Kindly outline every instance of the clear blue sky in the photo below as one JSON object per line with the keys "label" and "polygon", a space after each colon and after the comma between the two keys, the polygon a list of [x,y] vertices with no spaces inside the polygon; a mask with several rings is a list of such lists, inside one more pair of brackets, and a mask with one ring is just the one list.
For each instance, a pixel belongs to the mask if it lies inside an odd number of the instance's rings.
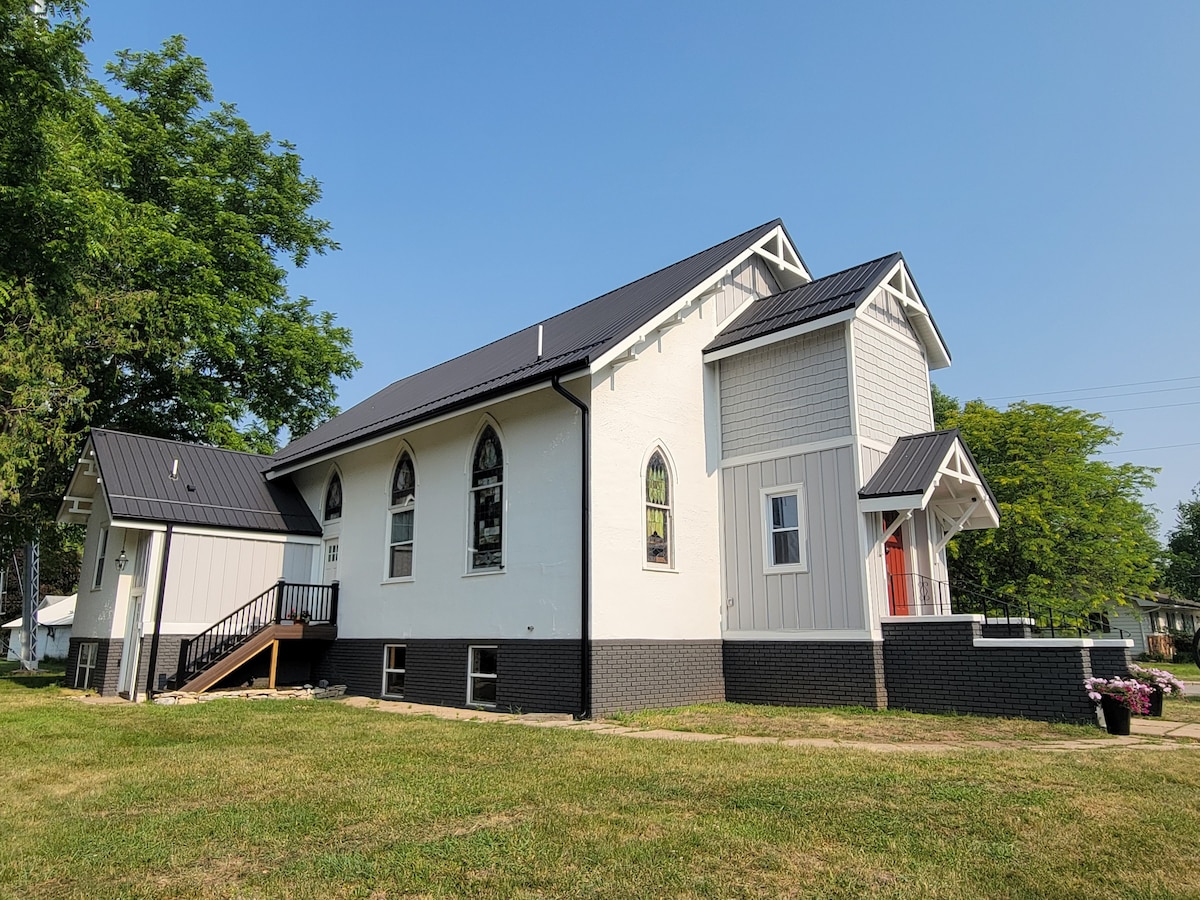
{"label": "clear blue sky", "polygon": [[903,250],[954,356],[953,368],[934,374],[937,385],[958,398],[1047,400],[1104,412],[1125,437],[1110,459],[1163,468],[1152,500],[1167,525],[1200,477],[1200,292],[1196,275],[1200,226],[1200,2],[920,3],[333,3],[310,0],[118,0],[91,7],[96,69],[119,48],[149,49],[178,32],[207,63],[218,99],[235,102],[254,128],[293,142],[325,189],[318,213],[331,221],[342,251],[311,262],[290,284],[350,327],[364,368],[340,390],[343,407],[398,379],[574,305],[765,221],[782,216],[816,276],[897,250]]}

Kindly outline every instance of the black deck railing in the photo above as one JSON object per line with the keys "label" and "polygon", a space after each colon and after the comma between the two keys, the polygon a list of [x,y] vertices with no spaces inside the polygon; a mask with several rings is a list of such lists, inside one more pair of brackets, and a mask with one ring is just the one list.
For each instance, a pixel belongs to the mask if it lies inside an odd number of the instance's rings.
{"label": "black deck railing", "polygon": [[948,614],[951,610],[951,597],[948,583],[914,573],[888,573],[888,589],[889,611],[890,615],[929,615]]}
{"label": "black deck railing", "polygon": [[291,621],[313,624],[337,624],[339,588],[337,581],[329,585],[289,583],[281,579],[274,585],[197,636],[182,641],[174,684],[179,687],[233,652],[267,627]]}
{"label": "black deck railing", "polygon": [[[999,596],[977,585],[955,584],[952,599],[952,612],[981,614],[991,621],[1012,626],[1028,626],[1034,636],[1060,637],[1065,636],[1083,637],[1099,633],[1113,633],[1104,613],[1083,614],[1064,611],[1048,603]],[[1114,629],[1122,640],[1128,636],[1122,628]]]}

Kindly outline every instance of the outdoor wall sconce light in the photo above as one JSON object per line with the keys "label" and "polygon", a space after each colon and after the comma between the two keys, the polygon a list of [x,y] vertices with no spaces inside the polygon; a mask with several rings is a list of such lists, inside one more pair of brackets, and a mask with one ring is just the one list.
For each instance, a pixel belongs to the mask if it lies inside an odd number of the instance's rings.
{"label": "outdoor wall sconce light", "polygon": [[119,555],[114,561],[118,572],[123,572],[128,561],[128,555],[123,547]]}

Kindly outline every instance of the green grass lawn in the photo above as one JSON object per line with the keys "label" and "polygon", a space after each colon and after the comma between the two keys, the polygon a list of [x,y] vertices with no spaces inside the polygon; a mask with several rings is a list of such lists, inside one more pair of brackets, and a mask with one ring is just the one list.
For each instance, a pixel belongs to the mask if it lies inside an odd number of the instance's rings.
{"label": "green grass lawn", "polygon": [[1180,679],[1187,681],[1200,681],[1200,667],[1194,662],[1139,662],[1138,665],[1149,668],[1156,668],[1170,672]]}
{"label": "green grass lawn", "polygon": [[[42,898],[169,897],[915,897],[1183,897],[1200,895],[1200,757],[1195,750],[1052,753],[1031,749],[890,753],[639,740],[578,732],[394,715],[322,701],[221,702],[179,707],[86,704],[61,689],[0,676],[0,782],[5,786],[4,835],[0,843],[0,897]],[[846,712],[875,723],[905,718]],[[947,724],[943,717],[930,717],[930,735]]]}

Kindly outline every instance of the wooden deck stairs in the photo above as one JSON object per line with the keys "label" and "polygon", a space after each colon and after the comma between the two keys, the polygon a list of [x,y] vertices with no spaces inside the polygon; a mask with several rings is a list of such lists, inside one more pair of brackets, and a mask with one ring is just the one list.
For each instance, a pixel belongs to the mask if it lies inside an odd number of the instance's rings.
{"label": "wooden deck stairs", "polygon": [[176,675],[168,681],[172,689],[190,692],[204,692],[269,649],[271,655],[269,683],[272,690],[275,686],[281,640],[333,640],[337,634],[338,582],[325,585],[289,583],[280,579],[276,584],[194,638],[182,641]]}

